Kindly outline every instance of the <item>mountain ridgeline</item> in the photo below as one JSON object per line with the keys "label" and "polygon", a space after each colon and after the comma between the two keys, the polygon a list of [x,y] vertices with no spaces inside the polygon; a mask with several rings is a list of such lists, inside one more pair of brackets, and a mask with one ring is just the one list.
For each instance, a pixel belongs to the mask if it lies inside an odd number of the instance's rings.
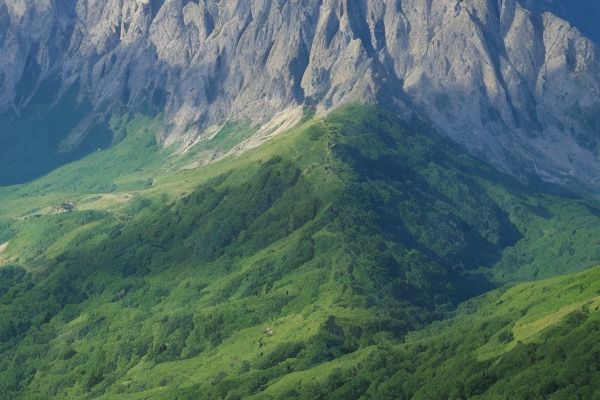
{"label": "mountain ridgeline", "polygon": [[[7,167],[0,170],[0,185],[23,183],[47,173],[57,166],[111,143],[109,121],[115,116],[137,111],[153,117],[163,113],[163,126],[157,133],[161,145],[186,144],[210,136],[211,128],[228,120],[249,120],[254,124],[264,124],[276,117],[294,120],[304,105],[324,112],[354,100],[379,105],[409,118],[415,115],[502,170],[526,180],[531,174],[551,182],[599,191],[600,83],[596,2],[589,0],[566,1],[554,0],[294,0],[260,1],[236,0],[110,0],[104,1],[0,0],[0,162]],[[49,132],[38,134],[47,124]],[[21,172],[21,159],[28,167]]]}
{"label": "mountain ridgeline", "polygon": [[[0,238],[8,244],[0,249],[0,391],[7,399],[304,399],[327,398],[362,399],[565,398],[598,396],[599,270],[581,271],[599,264],[600,209],[596,203],[547,184],[526,185],[468,154],[450,140],[432,134],[422,122],[409,122],[375,107],[347,105],[321,118],[308,115],[300,125],[253,150],[196,168],[183,168],[152,140],[161,123],[141,116],[122,122],[128,132],[125,139],[109,149],[68,165],[33,183],[1,190]],[[48,205],[67,196],[78,205],[72,212],[57,212]],[[112,184],[111,191],[100,195],[96,181]],[[104,160],[121,160],[117,175]],[[24,196],[37,204],[33,210],[22,208]],[[547,279],[513,286],[503,285],[536,279]],[[128,154],[144,155],[145,164]]]}

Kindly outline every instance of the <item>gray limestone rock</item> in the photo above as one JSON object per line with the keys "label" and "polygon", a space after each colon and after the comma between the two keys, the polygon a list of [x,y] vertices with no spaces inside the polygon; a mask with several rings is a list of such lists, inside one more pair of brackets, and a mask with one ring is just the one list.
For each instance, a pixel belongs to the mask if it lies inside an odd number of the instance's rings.
{"label": "gray limestone rock", "polygon": [[531,1],[503,0],[33,0],[0,0],[0,112],[20,113],[43,80],[60,78],[62,92],[76,83],[80,98],[90,101],[98,118],[117,109],[166,114],[162,140],[169,144],[183,137],[199,135],[208,127],[232,119],[248,118],[263,124],[286,109],[308,104],[323,112],[349,101],[376,102],[399,113],[415,113],[440,131],[506,171],[522,176],[533,172],[547,180],[560,183],[578,180],[600,190],[600,59],[598,46],[570,23],[551,13],[553,7],[531,7]]}

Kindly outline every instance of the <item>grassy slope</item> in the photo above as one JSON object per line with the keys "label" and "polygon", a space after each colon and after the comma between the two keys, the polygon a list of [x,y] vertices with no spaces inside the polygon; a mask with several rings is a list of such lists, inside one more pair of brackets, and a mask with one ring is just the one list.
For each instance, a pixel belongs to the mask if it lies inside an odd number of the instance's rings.
{"label": "grassy slope", "polygon": [[[61,85],[58,77],[49,78],[37,84],[40,71],[38,66],[28,63],[25,73],[17,87],[18,98],[17,103],[23,106],[18,114],[9,111],[0,115],[0,165],[0,185],[6,185],[27,182],[44,175],[56,168],[83,157],[101,148],[106,148],[111,144],[112,133],[108,125],[100,119],[93,121],[87,119],[92,112],[91,104],[79,98],[79,82],[75,82],[63,93],[57,95]],[[70,131],[77,130],[78,127],[87,126],[88,134],[75,151],[67,152],[58,151]]]}
{"label": "grassy slope", "polygon": [[256,398],[285,398],[295,392],[297,398],[328,398],[403,399],[592,399],[600,396],[600,266],[587,271],[497,290],[463,304],[452,319],[434,323],[423,330],[409,333],[403,344],[386,343],[370,347],[307,371],[287,375]]}
{"label": "grassy slope", "polygon": [[[581,200],[536,192],[521,186],[440,139],[430,138],[377,110],[353,106],[336,111],[324,120],[313,120],[245,155],[189,171],[176,171],[181,162],[154,147],[151,121],[129,124],[130,135],[116,147],[67,166],[38,181],[2,192],[3,238],[11,240],[0,261],[7,265],[0,276],[0,390],[15,398],[242,398],[249,397],[314,398],[329,393],[332,398],[355,398],[363,394],[381,398],[379,389],[419,396],[434,371],[443,377],[446,369],[434,363],[437,353],[447,365],[467,370],[464,364],[490,370],[498,358],[518,353],[517,341],[537,336],[537,331],[593,298],[587,293],[522,314],[491,304],[502,292],[493,293],[470,305],[481,321],[492,320],[481,332],[469,331],[474,340],[463,341],[471,316],[408,337],[419,344],[398,346],[405,334],[443,316],[459,302],[501,282],[536,278],[583,269],[598,263],[597,245],[600,217],[594,206]],[[19,217],[67,199],[79,201],[79,211],[16,221]],[[449,336],[457,343],[451,350],[442,351]],[[544,290],[535,297],[540,304],[547,300]],[[505,331],[518,319],[512,338]],[[265,335],[267,325],[276,333]]]}

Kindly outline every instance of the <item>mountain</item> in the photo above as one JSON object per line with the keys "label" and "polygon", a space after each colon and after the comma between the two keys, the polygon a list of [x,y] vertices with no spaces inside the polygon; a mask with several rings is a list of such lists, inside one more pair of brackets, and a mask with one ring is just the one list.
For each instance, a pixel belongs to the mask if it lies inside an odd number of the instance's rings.
{"label": "mountain", "polygon": [[0,0],[0,396],[1,400],[74,399],[124,400],[271,399],[440,399],[598,399],[600,359],[600,59],[599,6],[587,0],[70,0]]}
{"label": "mountain", "polygon": [[[210,148],[221,147],[228,157],[196,167],[188,164],[209,150],[200,142],[186,154],[174,154],[154,141],[164,122],[141,115],[120,121],[125,139],[105,151],[96,152],[31,183],[0,189],[0,364],[0,391],[6,399],[99,399],[478,398],[491,398],[499,392],[525,399],[534,391],[562,399],[575,375],[581,396],[596,394],[597,368],[598,269],[579,272],[598,264],[600,209],[596,199],[585,199],[550,184],[525,185],[476,158],[417,120],[409,123],[388,111],[353,103],[319,118],[307,113],[300,124],[256,148],[240,153],[226,151],[253,133],[244,126],[230,126],[214,135]],[[514,282],[552,277],[563,273],[567,276],[513,286]],[[549,370],[542,381],[527,386],[522,383]]]}
{"label": "mountain", "polygon": [[593,40],[596,44],[600,43],[600,33],[597,28],[600,17],[600,11],[597,6],[597,3],[593,0],[573,0],[569,1],[559,0],[543,0],[539,1],[529,0],[523,2],[523,5],[534,12],[550,12],[568,22],[575,27],[587,37]]}
{"label": "mountain", "polygon": [[[114,143],[109,121],[114,116],[138,111],[153,117],[164,112],[163,128],[156,134],[165,147],[176,143],[185,149],[227,121],[246,121],[261,125],[276,117],[291,126],[301,118],[303,106],[315,107],[320,114],[352,100],[378,104],[408,118],[415,115],[497,167],[525,179],[532,174],[554,183],[582,184],[588,191],[600,189],[599,137],[600,79],[595,6],[589,2],[493,0],[301,0],[254,1],[124,0],[92,1],[0,0],[0,94],[2,161],[8,168],[0,173],[0,184],[24,182],[47,173],[58,165]],[[27,172],[14,166],[28,164]]]}

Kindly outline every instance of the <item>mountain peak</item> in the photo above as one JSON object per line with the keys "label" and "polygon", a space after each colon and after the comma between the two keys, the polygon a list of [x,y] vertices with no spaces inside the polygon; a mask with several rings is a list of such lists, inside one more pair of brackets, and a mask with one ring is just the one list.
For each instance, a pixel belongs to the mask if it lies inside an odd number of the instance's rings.
{"label": "mountain peak", "polygon": [[[21,115],[44,80],[60,79],[59,97],[76,83],[79,101],[89,101],[98,124],[116,112],[132,111],[156,114],[163,111],[166,117],[161,139],[169,144],[184,136],[201,136],[207,127],[230,120],[248,119],[263,124],[283,110],[300,105],[311,105],[324,112],[350,101],[377,103],[407,117],[413,115],[430,122],[435,128],[506,171],[522,176],[536,174],[556,183],[579,181],[596,188],[600,185],[599,139],[600,79],[598,47],[570,23],[558,17],[567,8],[549,0],[545,6],[531,7],[530,2],[486,0],[469,1],[387,0],[361,1],[335,0],[240,1],[126,0],[60,2],[39,0],[32,2],[0,0],[0,19],[4,30],[0,50],[5,59],[0,65],[0,109]],[[76,135],[84,135],[89,129],[73,129]],[[50,97],[48,106],[59,99]]]}

